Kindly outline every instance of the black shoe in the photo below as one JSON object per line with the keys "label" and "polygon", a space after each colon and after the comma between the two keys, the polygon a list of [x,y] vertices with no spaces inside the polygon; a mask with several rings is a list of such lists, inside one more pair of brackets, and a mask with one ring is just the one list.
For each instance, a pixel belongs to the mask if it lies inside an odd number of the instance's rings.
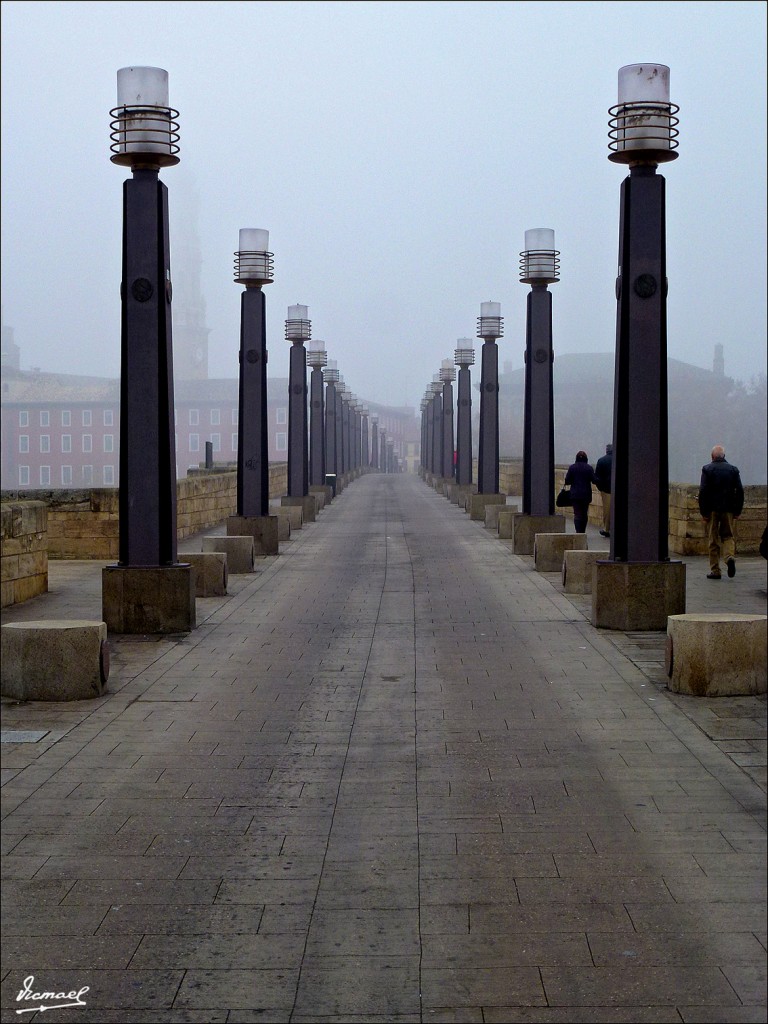
{"label": "black shoe", "polygon": [[736,568],[735,559],[731,557],[726,561],[727,571],[727,576],[732,579],[736,573]]}
{"label": "black shoe", "polygon": [[711,572],[709,573],[708,573],[706,578],[709,579],[716,580],[720,580],[722,575],[718,572]]}

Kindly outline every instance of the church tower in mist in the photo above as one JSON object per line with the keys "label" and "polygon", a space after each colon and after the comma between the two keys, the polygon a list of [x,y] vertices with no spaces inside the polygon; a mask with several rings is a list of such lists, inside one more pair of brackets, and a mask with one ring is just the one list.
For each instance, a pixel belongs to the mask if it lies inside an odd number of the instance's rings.
{"label": "church tower in mist", "polygon": [[208,380],[208,340],[210,332],[206,322],[206,309],[202,289],[202,257],[198,229],[199,204],[197,196],[181,188],[171,225],[171,249],[173,296],[172,302],[174,379],[179,380]]}

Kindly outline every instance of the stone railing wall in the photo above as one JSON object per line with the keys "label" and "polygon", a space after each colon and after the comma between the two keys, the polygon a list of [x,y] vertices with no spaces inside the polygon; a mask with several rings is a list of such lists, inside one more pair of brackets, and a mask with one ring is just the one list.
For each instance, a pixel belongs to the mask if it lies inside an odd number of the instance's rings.
{"label": "stone railing wall", "polygon": [[[51,559],[86,559],[109,560],[118,558],[119,526],[118,490],[114,488],[81,490],[70,489],[2,492],[2,506],[33,502],[42,505],[47,513],[47,553]],[[236,512],[236,471],[201,470],[177,481],[177,537],[181,539],[214,526]],[[287,492],[287,463],[276,463],[269,466],[270,498],[278,498]]]}
{"label": "stone railing wall", "polygon": [[0,539],[0,606],[4,607],[24,601],[46,592],[48,587],[47,507],[43,501],[18,500],[3,503],[1,508]]}

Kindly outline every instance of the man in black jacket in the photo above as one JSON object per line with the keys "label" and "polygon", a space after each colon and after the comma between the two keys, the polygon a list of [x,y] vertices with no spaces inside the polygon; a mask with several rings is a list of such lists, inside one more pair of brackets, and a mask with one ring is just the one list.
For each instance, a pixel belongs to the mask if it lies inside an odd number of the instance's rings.
{"label": "man in black jacket", "polygon": [[733,577],[736,571],[735,558],[735,542],[733,534],[733,520],[739,517],[743,509],[744,493],[739,471],[737,467],[726,462],[724,446],[716,444],[711,451],[711,463],[702,467],[702,472],[698,500],[701,515],[707,524],[707,536],[709,544],[710,571],[707,575],[708,579],[721,579],[720,558],[724,559],[728,577]]}
{"label": "man in black jacket", "polygon": [[608,444],[604,455],[598,459],[595,465],[595,483],[601,495],[603,516],[603,525],[599,535],[610,538],[610,515],[613,448],[612,444]]}

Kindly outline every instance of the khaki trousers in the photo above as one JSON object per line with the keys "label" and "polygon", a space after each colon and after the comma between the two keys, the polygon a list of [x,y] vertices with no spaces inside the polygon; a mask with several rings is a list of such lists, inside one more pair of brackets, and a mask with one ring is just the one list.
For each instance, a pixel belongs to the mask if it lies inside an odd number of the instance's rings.
{"label": "khaki trousers", "polygon": [[610,532],[610,520],[611,498],[611,492],[601,492],[602,506],[603,528],[605,532]]}
{"label": "khaki trousers", "polygon": [[707,527],[707,536],[709,547],[709,553],[710,571],[715,572],[720,572],[720,558],[725,561],[735,556],[735,540],[733,534],[733,517],[731,513],[724,513],[712,512],[706,521]]}

